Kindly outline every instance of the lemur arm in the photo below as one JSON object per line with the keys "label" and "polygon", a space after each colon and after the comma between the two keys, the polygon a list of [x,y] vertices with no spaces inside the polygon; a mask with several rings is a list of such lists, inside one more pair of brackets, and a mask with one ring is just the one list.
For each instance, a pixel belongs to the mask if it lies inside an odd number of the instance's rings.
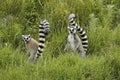
{"label": "lemur arm", "polygon": [[81,43],[80,39],[77,34],[76,36],[75,34],[75,52],[77,50]]}
{"label": "lemur arm", "polygon": [[70,45],[70,44],[67,40],[67,44],[65,45],[64,52],[65,52]]}
{"label": "lemur arm", "polygon": [[79,42],[78,42],[75,47],[75,52],[77,50],[80,45]]}
{"label": "lemur arm", "polygon": [[28,52],[28,57],[30,57],[30,52]]}
{"label": "lemur arm", "polygon": [[34,60],[35,54],[34,52],[32,55],[31,53],[28,59],[28,62],[30,62]]}

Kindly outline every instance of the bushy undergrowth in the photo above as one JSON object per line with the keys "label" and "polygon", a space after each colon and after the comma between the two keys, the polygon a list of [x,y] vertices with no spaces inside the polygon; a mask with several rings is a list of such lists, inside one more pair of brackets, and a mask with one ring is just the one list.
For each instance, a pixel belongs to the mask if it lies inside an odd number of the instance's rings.
{"label": "bushy undergrowth", "polygon": [[[120,80],[120,34],[120,1],[118,0],[4,0],[0,0],[0,80],[111,80],[115,79],[116,80]],[[63,52],[64,47],[65,47],[67,35],[68,34],[67,30],[67,26],[69,26],[68,15],[71,13],[75,13],[77,17],[77,21],[80,26],[84,28],[88,36],[89,44],[87,55],[87,57],[82,59],[79,55],[78,53],[74,54],[69,50],[68,52]],[[47,19],[50,23],[51,28],[50,33],[47,37],[46,45],[45,49],[43,53],[43,58],[41,59],[36,63],[31,63],[31,64],[27,62],[27,56],[28,58],[26,47],[25,49],[24,43],[21,37],[22,34],[31,34],[37,41],[38,39],[38,27],[40,20],[44,20],[42,19]]]}
{"label": "bushy undergrowth", "polygon": [[[90,55],[85,58],[80,58],[78,54],[67,53],[59,56],[60,57],[55,58],[51,57],[44,57],[38,60],[38,62],[34,64],[32,63],[27,63],[26,57],[25,57],[17,51],[14,52],[14,51],[9,50],[9,53],[8,53],[5,51],[9,49],[7,47],[7,49],[5,48],[1,50],[2,54],[3,52],[7,55],[2,56],[4,55],[1,56],[1,66],[0,68],[1,72],[0,77],[2,77],[2,80],[28,80],[26,79],[33,80],[54,80],[64,80],[68,79],[73,80],[102,80],[106,79],[108,80],[115,79],[119,80],[120,79],[119,74],[120,76],[119,68],[120,70],[120,61],[119,56],[120,56],[119,52],[120,52],[119,48],[117,48],[117,46],[112,45],[107,49],[112,51],[107,51],[107,55],[103,56],[95,56],[97,55],[92,56]],[[16,53],[14,54],[14,56],[12,52]],[[3,76],[4,75],[6,76]]]}

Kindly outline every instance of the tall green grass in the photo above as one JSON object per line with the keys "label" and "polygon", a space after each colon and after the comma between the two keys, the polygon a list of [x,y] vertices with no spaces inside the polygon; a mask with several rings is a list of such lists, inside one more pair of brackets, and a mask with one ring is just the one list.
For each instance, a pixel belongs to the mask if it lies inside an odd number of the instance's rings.
{"label": "tall green grass", "polygon": [[[6,0],[0,0],[0,80],[110,80],[114,79],[119,80],[120,78],[120,58],[119,60],[120,52],[120,16],[120,1],[118,0],[10,0],[12,1]],[[66,42],[68,32],[67,30],[67,26],[69,26],[68,15],[71,13],[75,13],[77,17],[77,22],[80,26],[84,28],[88,36],[89,43],[88,50],[86,58],[81,59],[79,53],[77,53],[73,54],[70,49],[68,52],[63,52]],[[47,37],[46,46],[43,53],[43,58],[39,59],[36,63],[28,63],[27,60],[28,57],[26,48],[25,47],[24,43],[21,37],[22,34],[31,34],[31,36],[37,40],[38,40],[38,27],[40,20],[44,20],[42,19],[47,19],[50,23],[51,28],[50,33]]]}

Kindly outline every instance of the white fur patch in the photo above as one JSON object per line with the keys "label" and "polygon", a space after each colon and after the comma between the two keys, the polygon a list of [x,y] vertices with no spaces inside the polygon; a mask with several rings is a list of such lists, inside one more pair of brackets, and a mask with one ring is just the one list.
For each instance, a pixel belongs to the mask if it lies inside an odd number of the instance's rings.
{"label": "white fur patch", "polygon": [[45,38],[39,38],[39,41],[45,41]]}
{"label": "white fur patch", "polygon": [[88,43],[88,40],[84,41],[81,42],[83,43]]}
{"label": "white fur patch", "polygon": [[45,44],[43,43],[38,43],[40,44],[38,45],[45,46]]}
{"label": "white fur patch", "polygon": [[45,34],[43,33],[38,33],[40,34],[38,35],[45,36]]}
{"label": "white fur patch", "polygon": [[86,39],[87,38],[86,34],[84,37],[80,37],[83,39]]}
{"label": "white fur patch", "polygon": [[43,47],[42,49],[39,47],[38,46],[38,50],[43,51]]}

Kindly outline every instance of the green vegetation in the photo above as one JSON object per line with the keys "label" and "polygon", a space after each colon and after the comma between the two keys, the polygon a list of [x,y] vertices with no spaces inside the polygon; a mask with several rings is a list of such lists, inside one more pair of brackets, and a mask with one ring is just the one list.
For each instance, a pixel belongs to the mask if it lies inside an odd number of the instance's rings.
{"label": "green vegetation", "polygon": [[[114,80],[120,80],[120,0],[0,0],[0,80]],[[66,38],[68,33],[67,31],[67,27],[69,24],[68,19],[68,15],[71,13],[75,13],[77,16],[77,21],[86,31],[88,36],[89,42],[89,46],[87,54],[87,57],[82,59],[80,58],[78,53],[74,54],[69,50],[68,52],[64,53],[63,50],[66,43]],[[46,46],[43,53],[43,58],[39,59],[35,64],[27,62],[27,51],[21,36],[23,34],[31,34],[37,41],[38,39],[38,26],[41,19],[47,19],[50,23],[51,29],[50,33],[47,37]]]}

